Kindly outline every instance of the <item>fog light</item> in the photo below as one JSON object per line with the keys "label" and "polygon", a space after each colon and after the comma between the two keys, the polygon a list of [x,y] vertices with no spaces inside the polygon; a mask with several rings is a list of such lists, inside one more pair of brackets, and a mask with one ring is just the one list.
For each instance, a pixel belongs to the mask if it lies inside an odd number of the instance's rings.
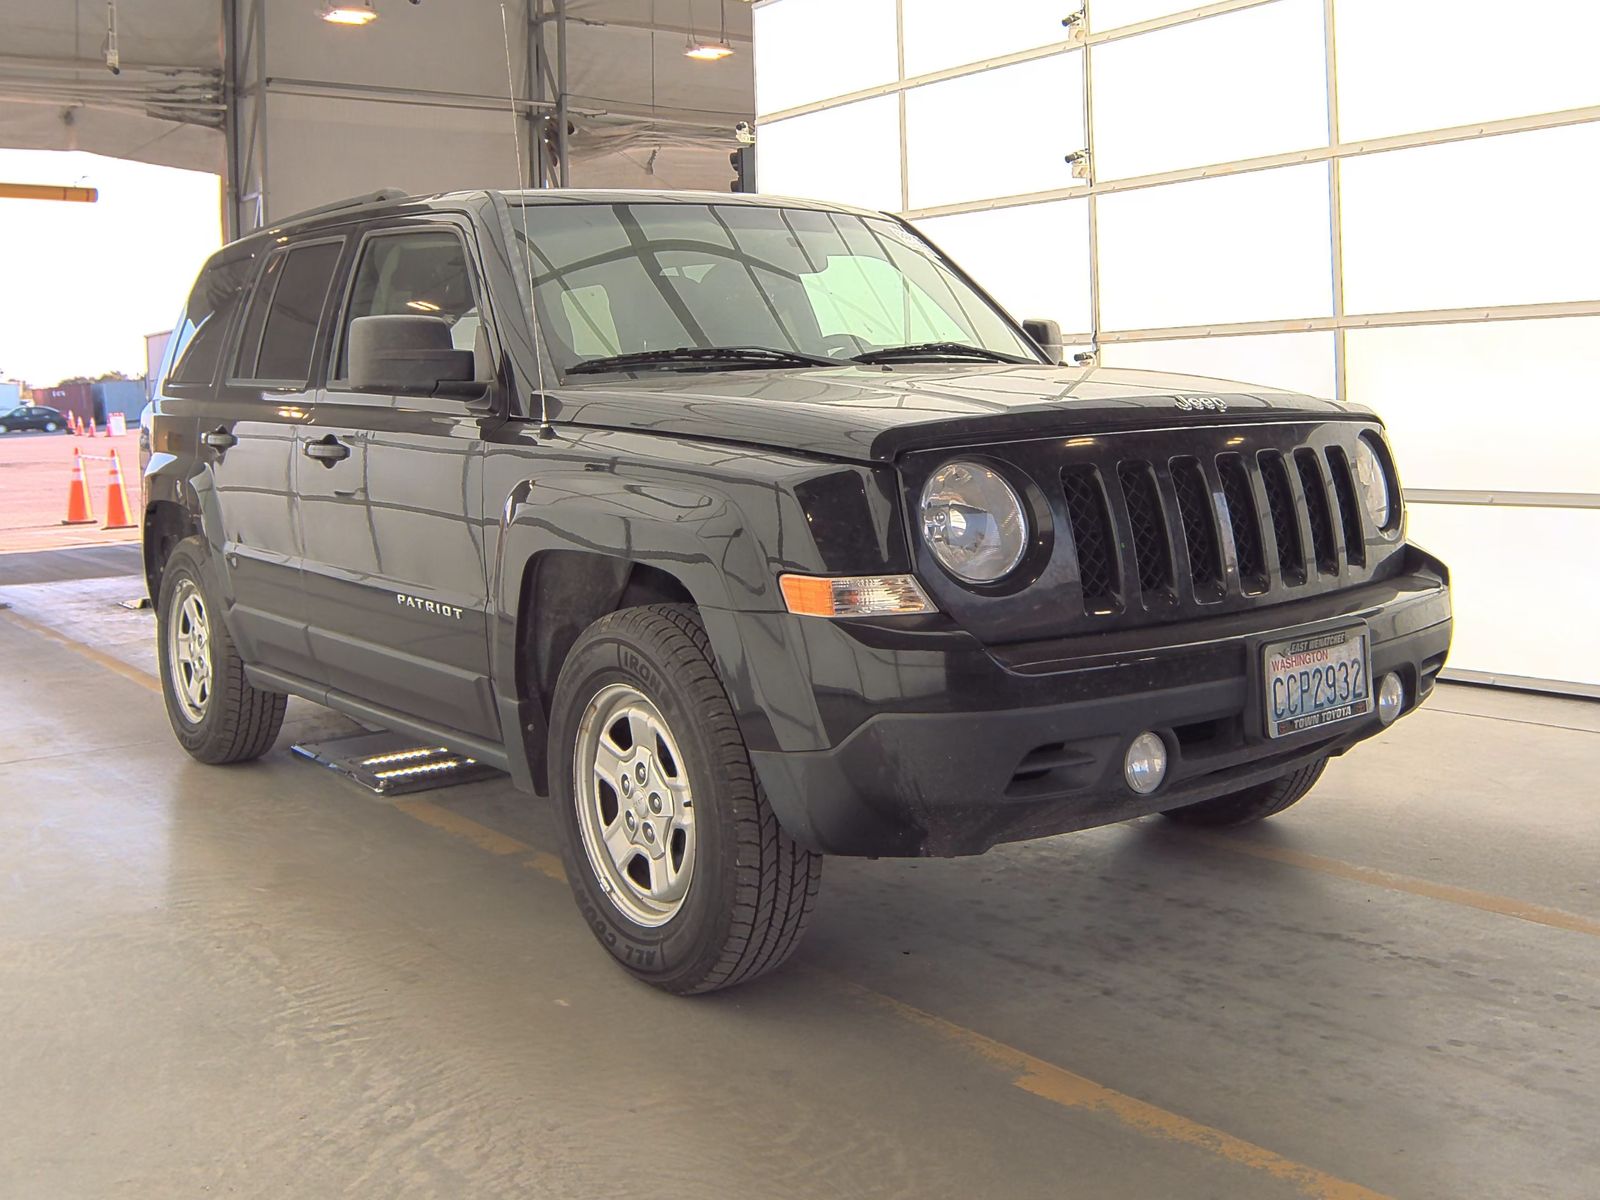
{"label": "fog light", "polygon": [[1400,713],[1404,705],[1404,687],[1399,675],[1390,671],[1381,678],[1377,694],[1376,707],[1380,723],[1386,726],[1392,723]]}
{"label": "fog light", "polygon": [[1167,768],[1168,758],[1165,744],[1157,734],[1146,730],[1134,739],[1125,755],[1124,774],[1128,786],[1136,793],[1146,795],[1153,793],[1163,782]]}

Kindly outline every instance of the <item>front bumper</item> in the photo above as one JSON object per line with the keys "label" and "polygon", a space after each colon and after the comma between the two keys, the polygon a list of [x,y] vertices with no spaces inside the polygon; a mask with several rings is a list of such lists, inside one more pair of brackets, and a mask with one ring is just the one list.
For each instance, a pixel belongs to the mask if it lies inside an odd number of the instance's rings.
{"label": "front bumper", "polygon": [[[1264,642],[1363,623],[1369,632],[1373,679],[1397,671],[1405,686],[1405,714],[1427,697],[1445,660],[1452,632],[1447,574],[1437,562],[1415,551],[1405,575],[1341,593],[1202,621],[1057,643],[985,648],[967,640],[940,652],[915,637],[899,648],[884,632],[798,618],[821,723],[839,736],[827,748],[784,749],[752,739],[751,759],[779,821],[790,835],[814,850],[840,855],[945,856],[981,853],[996,844],[1108,824],[1206,799],[1277,777],[1319,757],[1339,754],[1382,729],[1375,714],[1276,740],[1265,736],[1259,662]],[[1152,729],[1168,744],[1167,778],[1154,794],[1140,797],[1122,782],[1121,760],[1132,738]]]}

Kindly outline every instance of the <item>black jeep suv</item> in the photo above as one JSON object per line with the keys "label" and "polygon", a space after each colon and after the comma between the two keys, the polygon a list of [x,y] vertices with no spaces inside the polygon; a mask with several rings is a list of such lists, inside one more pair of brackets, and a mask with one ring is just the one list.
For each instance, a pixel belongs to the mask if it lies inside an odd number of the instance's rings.
{"label": "black jeep suv", "polygon": [[1416,706],[1432,689],[1452,633],[1446,568],[1406,539],[1401,492],[1380,422],[1368,411],[1267,389],[1048,361],[1046,324],[1020,326],[911,226],[883,214],[764,197],[548,191],[405,198],[384,192],[294,218],[225,247],[205,265],[179,323],[147,425],[145,555],[168,708],[179,742],[205,763],[246,761],[274,744],[289,692],[466,753],[555,801],[573,893],[600,942],[636,976],[675,992],[705,991],[754,978],[790,955],[814,905],[822,855],[951,855],[1159,812],[1188,825],[1242,824],[1285,809],[1312,787],[1326,763]]}

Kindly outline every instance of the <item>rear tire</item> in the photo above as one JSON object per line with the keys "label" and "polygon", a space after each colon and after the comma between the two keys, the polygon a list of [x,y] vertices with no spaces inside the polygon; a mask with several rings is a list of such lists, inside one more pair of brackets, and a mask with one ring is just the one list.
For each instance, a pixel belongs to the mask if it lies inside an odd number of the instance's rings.
{"label": "rear tire", "polygon": [[271,748],[280,732],[288,697],[252,687],[245,678],[244,665],[221,618],[215,590],[210,583],[210,564],[204,540],[193,536],[176,545],[162,570],[158,615],[158,657],[167,712],[176,737],[187,752],[201,762],[217,765],[255,760]]}
{"label": "rear tire", "polygon": [[50,421],[45,423],[44,430],[48,433],[53,433],[57,431],[59,427],[55,422]]}
{"label": "rear tire", "polygon": [[713,665],[707,637],[692,606],[671,604],[621,610],[594,623],[577,639],[563,666],[551,705],[551,780],[569,882],[586,924],[617,961],[638,979],[677,994],[703,993],[749,981],[781,965],[795,949],[811,915],[819,887],[821,858],[798,845],[780,828],[754,774],[727,695]]}
{"label": "rear tire", "polygon": [[1328,760],[1321,758],[1297,770],[1269,781],[1183,807],[1165,811],[1162,815],[1180,824],[1201,827],[1229,827],[1250,824],[1267,818],[1285,810],[1305,796],[1321,777]]}

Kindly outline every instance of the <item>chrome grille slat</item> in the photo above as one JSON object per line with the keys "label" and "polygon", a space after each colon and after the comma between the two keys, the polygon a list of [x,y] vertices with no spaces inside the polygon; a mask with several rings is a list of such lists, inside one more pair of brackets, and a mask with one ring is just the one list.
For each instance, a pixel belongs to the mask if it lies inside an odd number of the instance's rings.
{"label": "chrome grille slat", "polygon": [[1351,467],[1342,447],[1327,447],[1326,456],[1340,513],[1347,561],[1354,566],[1364,566],[1366,559],[1362,528],[1361,514],[1358,507]]}
{"label": "chrome grille slat", "polygon": [[1150,463],[1139,460],[1128,460],[1119,464],[1118,477],[1129,518],[1131,539],[1141,590],[1147,600],[1171,598],[1173,586],[1172,549],[1156,480]]}
{"label": "chrome grille slat", "polygon": [[1172,459],[1170,466],[1183,526],[1185,544],[1189,561],[1189,573],[1196,600],[1203,602],[1220,599],[1223,593],[1223,568],[1213,505],[1199,460],[1191,455]]}
{"label": "chrome grille slat", "polygon": [[1307,448],[1299,448],[1294,457],[1305,501],[1306,511],[1310,523],[1314,558],[1318,571],[1324,575],[1338,575],[1339,563],[1329,498],[1316,451]]}
{"label": "chrome grille slat", "polygon": [[1247,595],[1258,595],[1267,591],[1269,583],[1262,543],[1260,521],[1243,456],[1237,453],[1217,455],[1216,463],[1229,518],[1242,592]]}
{"label": "chrome grille slat", "polygon": [[1062,474],[1062,485],[1078,559],[1084,611],[1091,614],[1113,611],[1118,591],[1116,542],[1098,470],[1094,466],[1068,467]]}
{"label": "chrome grille slat", "polygon": [[1283,455],[1276,450],[1263,450],[1257,456],[1258,466],[1267,498],[1280,576],[1286,586],[1295,587],[1306,583],[1306,567],[1298,514]]}

